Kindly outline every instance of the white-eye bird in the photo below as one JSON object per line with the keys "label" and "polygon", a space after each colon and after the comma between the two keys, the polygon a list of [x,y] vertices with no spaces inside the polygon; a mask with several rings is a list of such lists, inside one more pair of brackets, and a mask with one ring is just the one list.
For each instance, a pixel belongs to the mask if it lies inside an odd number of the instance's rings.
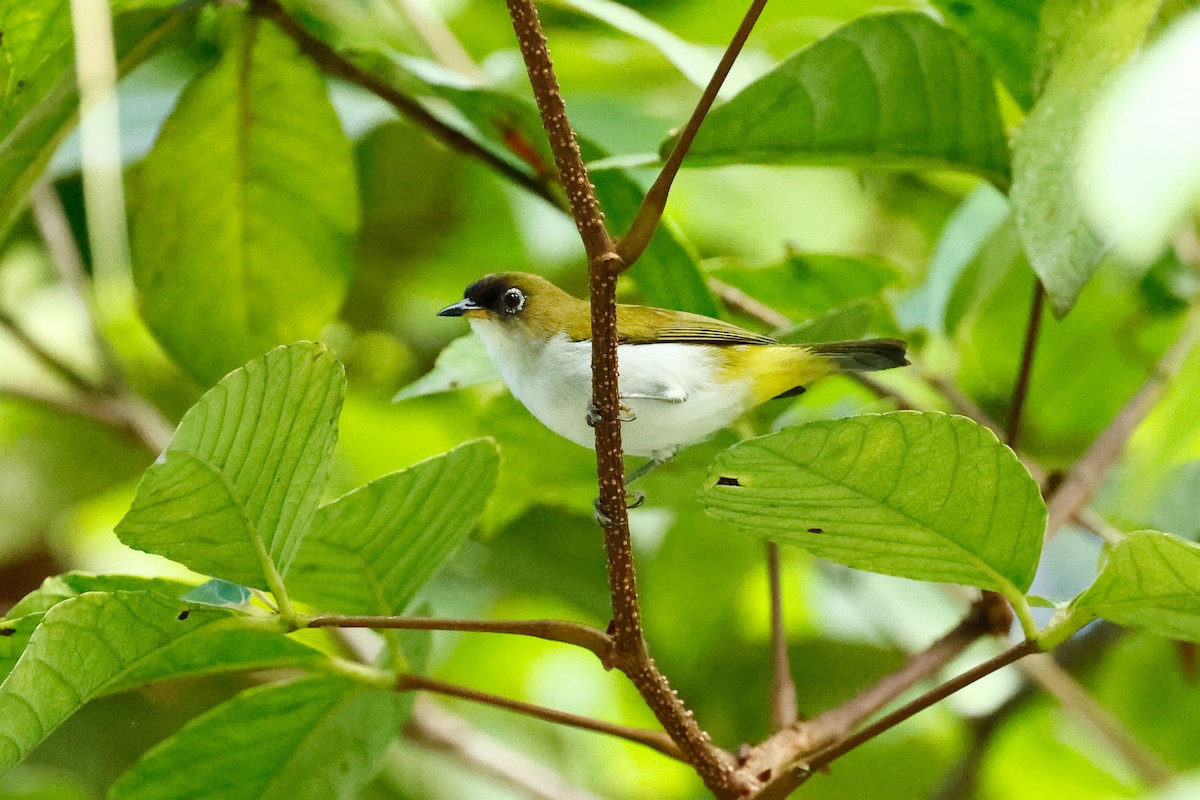
{"label": "white-eye bird", "polygon": [[[874,371],[907,365],[904,341],[884,339],[802,345],[784,344],[723,321],[691,313],[619,303],[617,312],[619,393],[623,410],[622,440],[625,453],[665,460],[681,447],[700,441],[766,400],[800,394],[809,383],[837,371]],[[489,274],[467,287],[462,300],[437,312],[441,316],[464,316],[483,343],[510,392],[546,427],[579,445],[594,448],[594,433],[587,420],[591,397],[591,331],[589,302],[574,297],[539,276],[518,272]]]}

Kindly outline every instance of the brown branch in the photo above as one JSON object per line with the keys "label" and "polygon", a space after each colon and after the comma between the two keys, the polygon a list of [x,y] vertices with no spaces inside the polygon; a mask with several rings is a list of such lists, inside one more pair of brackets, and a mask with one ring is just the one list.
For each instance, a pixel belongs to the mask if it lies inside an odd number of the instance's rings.
{"label": "brown branch", "polygon": [[584,624],[561,620],[544,619],[532,620],[474,620],[389,616],[359,616],[324,615],[305,619],[304,628],[352,628],[430,630],[512,634],[575,645],[591,652],[604,662],[609,658],[613,645],[611,637],[601,630]]}
{"label": "brown branch", "polygon": [[728,309],[742,313],[763,323],[776,330],[792,327],[793,322],[790,318],[752,297],[736,287],[725,283],[715,278],[709,278],[708,283],[711,289]]}
{"label": "brown branch", "polygon": [[772,782],[788,771],[791,765],[808,753],[812,753],[845,740],[855,726],[879,711],[913,686],[941,670],[976,640],[987,635],[995,635],[1008,631],[992,614],[994,610],[985,601],[977,601],[959,624],[925,650],[909,659],[901,668],[839,707],[824,713],[809,721],[801,722],[777,733],[753,749],[741,768],[755,775],[768,774]]}
{"label": "brown branch", "polygon": [[536,800],[600,800],[595,795],[571,785],[559,774],[480,731],[466,721],[427,698],[419,698],[404,726],[404,733],[413,743],[457,760],[513,790]]}
{"label": "brown branch", "polygon": [[410,674],[401,676],[396,683],[396,691],[423,691],[466,700],[509,710],[531,717],[572,727],[603,733],[644,745],[674,759],[687,761],[680,748],[666,734],[602,721],[459,686],[423,676]]}
{"label": "brown branch", "polygon": [[1063,482],[1049,499],[1047,537],[1053,535],[1088,505],[1107,472],[1115,464],[1132,434],[1166,393],[1172,380],[1178,373],[1189,355],[1200,341],[1200,308],[1193,308],[1188,314],[1179,337],[1163,356],[1141,387],[1094,441],[1090,448],[1074,465]]}
{"label": "brown branch", "polygon": [[24,329],[13,315],[0,308],[0,326],[33,357],[53,374],[77,391],[87,394],[93,394],[99,391],[99,387],[73,367],[45,348]]}
{"label": "brown branch", "polygon": [[297,44],[303,54],[327,74],[362,88],[388,103],[403,117],[424,129],[436,139],[447,146],[479,161],[505,178],[556,207],[562,208],[562,201],[555,190],[542,180],[523,171],[464,134],[443,122],[430,112],[417,100],[354,64],[307,30],[284,9],[277,0],[251,0],[251,5],[255,12],[268,19]]}
{"label": "brown branch", "polygon": [[632,266],[646,249],[663,215],[672,184],[705,118],[768,0],[753,0],[742,22],[724,53],[714,73],[659,174],[645,196],[627,235],[620,240],[616,248],[626,268]]}
{"label": "brown branch", "polygon": [[1020,366],[1011,401],[1005,441],[1008,446],[1015,450],[1018,443],[1023,412],[1029,389],[1033,360],[1040,331],[1046,292],[1040,279],[1035,279],[1035,284]]}
{"label": "brown branch", "polygon": [[626,504],[619,414],[616,343],[616,282],[623,265],[604,224],[601,210],[571,128],[533,0],[506,0],[526,69],[558,171],[588,258],[591,294],[592,372],[592,413],[588,418],[594,421],[600,512],[607,558],[613,616],[610,630],[614,645],[608,664],[624,672],[707,786],[717,797],[734,797],[738,792],[730,756],[714,745],[649,657],[642,630]]}
{"label": "brown branch", "polygon": [[167,422],[160,417],[156,411],[137,398],[118,398],[82,393],[75,396],[60,396],[41,393],[21,387],[0,386],[0,397],[41,406],[57,412],[94,420],[130,437],[154,455],[161,453],[170,441],[172,430]]}
{"label": "brown branch", "polygon": [[781,570],[778,544],[768,541],[766,545],[771,611],[772,677],[771,686],[772,694],[771,712],[772,730],[779,731],[793,725],[798,719],[796,686],[791,671],[788,648],[788,640],[783,614]]}

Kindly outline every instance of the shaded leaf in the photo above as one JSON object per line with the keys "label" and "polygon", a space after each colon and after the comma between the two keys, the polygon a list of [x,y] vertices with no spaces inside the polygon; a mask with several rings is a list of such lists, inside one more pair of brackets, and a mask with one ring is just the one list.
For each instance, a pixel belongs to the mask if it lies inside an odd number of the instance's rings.
{"label": "shaded leaf", "polygon": [[237,583],[268,589],[267,572],[285,573],[316,511],[330,469],[345,381],[341,366],[322,344],[301,343],[275,349],[228,375],[187,412],[164,456],[144,474],[129,512],[116,527],[117,536],[129,546],[170,558],[196,571]]}
{"label": "shaded leaf", "polygon": [[489,382],[499,381],[500,377],[481,340],[473,334],[468,334],[451,342],[439,354],[431,371],[399,391],[394,397],[394,401],[449,391]]}
{"label": "shaded leaf", "polygon": [[868,16],[856,20],[800,51],[709,114],[689,153],[688,163],[693,166],[739,163],[780,164],[830,164],[878,169],[954,169],[978,174],[998,184],[1007,185],[1009,169],[1007,143],[988,67],[959,36],[920,13],[901,12]]}
{"label": "shaded leaf", "polygon": [[1079,200],[1082,192],[1074,170],[1083,125],[1102,87],[1140,45],[1161,4],[1159,0],[1046,0],[1043,12],[1044,25],[1053,37],[1053,65],[1042,95],[1016,137],[1013,150],[1013,185],[1011,194],[1022,239],[1031,264],[1045,286],[1053,309],[1060,316],[1069,311],[1108,248],[1086,220]]}
{"label": "shaded leaf", "polygon": [[300,550],[287,581],[290,592],[323,611],[349,614],[390,615],[402,613],[420,588],[471,533],[495,485],[499,464],[498,452],[492,440],[478,440],[383,477],[349,493],[320,509]]}
{"label": "shaded leaf", "polygon": [[241,669],[312,665],[325,660],[323,655],[234,613],[209,607],[196,607],[149,592],[92,593],[67,600],[50,609],[34,632],[24,653],[0,687],[0,776],[8,770],[88,700],[101,695],[128,689],[149,681]]}
{"label": "shaded leaf", "polygon": [[961,32],[970,43],[987,61],[991,68],[1022,108],[1029,109],[1034,103],[1033,72],[1042,0],[933,0],[933,4],[943,13],[948,24]]}
{"label": "shaded leaf", "polygon": [[1145,629],[1157,635],[1200,642],[1200,546],[1169,534],[1152,531],[1140,531],[1131,534],[1112,548],[1096,581],[1073,602],[1076,608],[1124,625]]}
{"label": "shaded leaf", "polygon": [[921,580],[961,583],[1010,593],[1028,590],[1036,570],[1044,532],[1046,511],[1036,484],[1012,452],[988,430],[965,418],[937,413],[899,412],[810,423],[742,443],[718,455],[711,468],[700,500],[709,513],[763,538],[796,544],[816,555],[854,567]]}
{"label": "shaded leaf", "polygon": [[351,146],[331,105],[323,77],[288,37],[255,15],[239,13],[242,21],[219,62],[187,85],[139,173],[139,201],[133,209],[132,257],[143,316],[157,339],[179,364],[207,383],[274,345],[316,335],[338,310],[351,273],[350,247],[359,216]]}
{"label": "shaded leaf", "polygon": [[399,728],[403,698],[392,690],[369,687],[338,677],[317,677],[250,689],[188,723],[183,729],[151,750],[113,786],[108,797],[113,800],[293,800],[306,797],[353,798],[375,772],[384,750]]}
{"label": "shaded leaf", "polygon": [[775,335],[776,340],[783,342],[804,344],[848,340],[861,338],[867,331],[876,312],[876,308],[872,303],[860,300],[828,311],[818,316]]}

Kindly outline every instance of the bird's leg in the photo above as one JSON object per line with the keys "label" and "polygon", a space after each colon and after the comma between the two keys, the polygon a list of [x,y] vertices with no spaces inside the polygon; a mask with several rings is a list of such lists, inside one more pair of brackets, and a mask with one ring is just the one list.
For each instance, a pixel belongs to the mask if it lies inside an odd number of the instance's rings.
{"label": "bird's leg", "polygon": [[[635,411],[624,403],[619,404],[618,421],[623,422],[631,422],[637,419],[637,415]],[[599,412],[595,405],[589,401],[586,422],[588,426],[593,428],[601,419]]]}
{"label": "bird's leg", "polygon": [[650,459],[626,475],[624,482],[627,487],[646,475],[665,462],[666,458],[651,457]]}

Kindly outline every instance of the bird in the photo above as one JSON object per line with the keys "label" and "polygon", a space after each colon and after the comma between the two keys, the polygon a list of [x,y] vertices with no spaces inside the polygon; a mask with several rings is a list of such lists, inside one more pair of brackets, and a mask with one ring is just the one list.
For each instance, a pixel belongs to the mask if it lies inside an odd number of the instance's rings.
{"label": "bird", "polygon": [[[875,371],[908,365],[905,342],[888,338],[800,345],[783,343],[724,321],[692,313],[638,305],[617,304],[618,387],[622,411],[622,443],[625,454],[650,457],[649,465],[663,462],[680,449],[704,439],[769,399],[799,395],[810,382],[839,371]],[[583,447],[594,448],[591,405],[591,322],[589,302],[571,295],[539,275],[516,271],[487,274],[466,287],[462,299],[438,311],[439,316],[464,317],[484,346],[509,391],[540,422],[555,433]]]}

